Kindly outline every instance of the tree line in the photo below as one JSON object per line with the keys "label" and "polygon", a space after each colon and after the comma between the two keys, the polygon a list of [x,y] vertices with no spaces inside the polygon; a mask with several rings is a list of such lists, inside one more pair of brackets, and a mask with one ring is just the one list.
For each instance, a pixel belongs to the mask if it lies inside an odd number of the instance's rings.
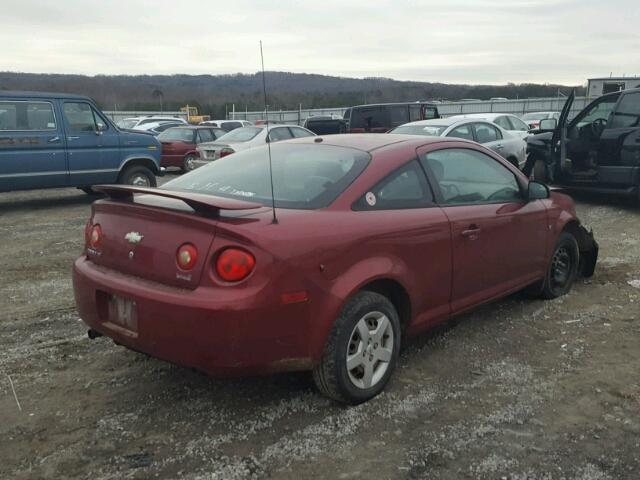
{"label": "tree line", "polygon": [[[237,111],[264,109],[262,74],[192,75],[98,75],[94,76],[59,74],[41,74],[10,72],[0,72],[0,90],[47,91],[87,95],[95,99],[104,110],[157,110],[174,111],[187,104],[198,107],[200,113],[221,117],[234,106]],[[425,100],[456,100],[467,98],[485,100],[493,97],[522,98],[553,97],[559,95],[566,95],[575,87],[578,95],[584,94],[586,88],[548,84],[467,85],[409,81],[403,81],[376,77],[359,79],[311,74],[303,74],[284,72],[265,72],[269,110],[289,110],[303,108],[347,107],[358,104]]]}

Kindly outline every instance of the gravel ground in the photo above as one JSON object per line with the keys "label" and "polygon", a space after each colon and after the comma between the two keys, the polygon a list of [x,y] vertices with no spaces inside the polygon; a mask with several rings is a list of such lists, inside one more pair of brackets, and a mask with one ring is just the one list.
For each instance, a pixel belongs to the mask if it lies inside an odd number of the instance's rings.
{"label": "gravel ground", "polygon": [[628,203],[600,197],[580,197],[577,202],[579,216],[593,229],[601,246],[600,261],[593,279],[578,282],[571,294],[554,301],[530,301],[516,295],[467,314],[409,343],[401,356],[399,367],[386,392],[366,404],[346,409],[318,395],[308,374],[285,374],[261,378],[215,379],[126,350],[103,338],[91,342],[75,310],[70,279],[71,262],[82,250],[83,227],[93,199],[74,189],[0,194],[0,301],[0,478],[183,479],[307,478],[452,479],[638,479],[640,464],[640,209]]}

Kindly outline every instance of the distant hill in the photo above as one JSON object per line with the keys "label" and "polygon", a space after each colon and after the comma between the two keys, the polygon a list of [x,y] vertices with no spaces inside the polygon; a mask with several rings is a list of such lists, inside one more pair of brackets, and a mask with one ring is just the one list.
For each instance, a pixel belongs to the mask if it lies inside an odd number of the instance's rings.
{"label": "distant hill", "polygon": [[[219,116],[224,114],[226,105],[229,109],[234,103],[237,110],[259,110],[263,108],[261,74],[201,75],[100,75],[94,76],[55,74],[39,74],[8,72],[0,72],[0,90],[21,90],[50,91],[83,94],[93,97],[106,110],[157,110],[162,99],[164,110],[174,110],[186,104],[198,106],[202,113]],[[443,99],[456,100],[463,98],[488,99],[492,97],[527,98],[556,96],[559,90],[566,95],[572,87],[548,84],[466,85],[408,81],[400,81],[387,78],[366,78],[362,79],[282,72],[266,72],[266,79],[270,109],[297,109],[300,103],[305,108],[338,107],[366,103]],[[584,93],[584,87],[576,87],[578,95]]]}

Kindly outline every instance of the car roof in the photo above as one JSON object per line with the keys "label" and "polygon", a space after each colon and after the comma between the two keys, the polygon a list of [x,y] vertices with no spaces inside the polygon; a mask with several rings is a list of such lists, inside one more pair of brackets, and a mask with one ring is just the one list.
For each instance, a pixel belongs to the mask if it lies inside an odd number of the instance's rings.
{"label": "car roof", "polygon": [[9,97],[14,98],[26,97],[47,99],[51,98],[62,99],[80,99],[85,100],[90,99],[90,97],[81,95],[65,93],[46,92],[28,91],[12,91],[9,90],[5,91],[0,91],[0,97]]}
{"label": "car roof", "polygon": [[494,119],[501,116],[517,116],[513,114],[505,112],[494,112],[492,113],[479,113],[461,114],[453,116],[459,118],[469,118],[490,119]]}
{"label": "car roof", "polygon": [[222,130],[218,127],[217,127],[210,125],[176,125],[175,127],[171,127],[171,129],[187,129],[191,130],[204,129],[215,129]]}
{"label": "car roof", "polygon": [[306,137],[287,140],[286,143],[320,143],[328,145],[353,148],[367,152],[371,152],[378,149],[386,147],[393,144],[404,143],[408,145],[415,144],[415,147],[431,143],[445,142],[450,141],[462,141],[458,138],[431,137],[415,135],[376,133],[364,133],[362,134],[351,134],[325,135],[313,137]]}
{"label": "car roof", "polygon": [[434,119],[422,120],[406,123],[400,126],[405,126],[409,125],[416,126],[437,126],[448,127],[455,124],[462,123],[468,123],[473,122],[473,119],[468,119],[462,118],[458,116],[453,116],[451,117],[442,118]]}
{"label": "car roof", "polygon": [[375,107],[386,106],[403,106],[416,105],[420,105],[437,106],[433,103],[428,101],[419,101],[415,102],[401,102],[383,103],[367,104],[357,105],[350,107],[346,107],[349,108]]}

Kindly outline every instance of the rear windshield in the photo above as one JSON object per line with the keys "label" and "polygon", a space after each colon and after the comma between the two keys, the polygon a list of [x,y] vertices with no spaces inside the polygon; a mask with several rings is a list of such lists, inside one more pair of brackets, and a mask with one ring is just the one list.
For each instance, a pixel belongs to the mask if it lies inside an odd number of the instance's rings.
{"label": "rear windshield", "polygon": [[232,142],[236,143],[249,141],[256,137],[263,129],[259,127],[240,127],[242,128],[237,128],[228,133],[220,138],[226,142]]}
{"label": "rear windshield", "polygon": [[440,136],[447,128],[447,126],[420,125],[419,125],[404,125],[396,128],[389,133],[406,134],[416,135],[435,136]]}
{"label": "rear windshield", "polygon": [[195,130],[186,128],[169,128],[158,136],[159,141],[179,141],[187,143],[193,143],[194,139]]}
{"label": "rear windshield", "polygon": [[[276,207],[296,209],[316,209],[328,206],[359,176],[366,167],[370,159],[369,154],[359,150],[328,145],[306,144],[272,144],[271,149],[273,172],[273,188]],[[164,184],[162,188],[170,190],[194,192],[257,202],[270,207],[272,203],[270,182],[268,148],[264,146],[240,152],[220,159]]]}

